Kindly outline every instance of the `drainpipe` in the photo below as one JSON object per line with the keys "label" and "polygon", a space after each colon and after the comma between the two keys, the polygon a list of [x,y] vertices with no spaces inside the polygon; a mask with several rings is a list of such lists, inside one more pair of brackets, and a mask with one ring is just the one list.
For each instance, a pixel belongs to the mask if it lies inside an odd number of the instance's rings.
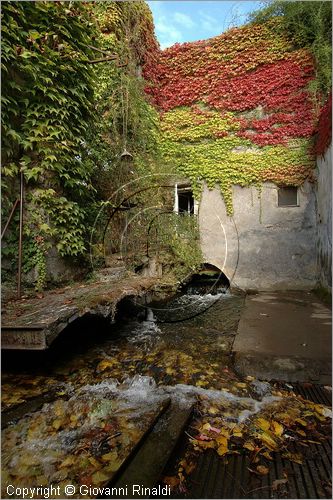
{"label": "drainpipe", "polygon": [[175,185],[175,192],[174,207],[173,211],[176,213],[179,213],[179,209],[178,194],[178,188],[176,183]]}
{"label": "drainpipe", "polygon": [[23,232],[23,208],[24,186],[24,180],[23,173],[21,170],[20,177],[20,202],[19,215],[20,213],[19,222],[19,233],[18,256],[18,273],[17,292],[17,296],[20,300],[21,296],[21,286],[22,264],[22,254]]}

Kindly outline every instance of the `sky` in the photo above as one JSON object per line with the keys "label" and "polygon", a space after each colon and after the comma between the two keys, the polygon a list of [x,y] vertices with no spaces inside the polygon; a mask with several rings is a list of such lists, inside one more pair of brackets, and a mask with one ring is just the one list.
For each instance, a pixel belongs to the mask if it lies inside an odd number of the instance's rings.
{"label": "sky", "polygon": [[155,26],[155,33],[162,49],[170,46],[176,43],[206,39],[220,34],[233,26],[238,26],[245,23],[248,13],[260,7],[261,2],[244,0],[240,1],[224,0],[206,1],[156,0],[147,1],[149,5],[153,15]]}

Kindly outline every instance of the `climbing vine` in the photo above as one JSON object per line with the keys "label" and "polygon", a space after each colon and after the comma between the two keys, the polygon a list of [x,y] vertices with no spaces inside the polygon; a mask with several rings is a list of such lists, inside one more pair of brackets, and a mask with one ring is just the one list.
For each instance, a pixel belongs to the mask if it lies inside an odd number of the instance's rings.
{"label": "climbing vine", "polygon": [[154,82],[145,89],[161,111],[161,150],[165,159],[176,167],[180,173],[191,180],[195,194],[199,197],[203,181],[211,188],[219,185],[225,200],[228,214],[232,214],[232,185],[237,184],[244,186],[270,181],[280,184],[299,185],[312,177],[314,162],[310,147],[315,128],[317,115],[314,103],[308,87],[314,77],[313,59],[305,49],[295,50],[288,38],[279,32],[279,19],[274,19],[264,24],[250,25],[232,29],[222,35],[209,40],[175,45],[161,53],[155,74],[148,68],[147,73]]}
{"label": "climbing vine", "polygon": [[[6,218],[19,191],[17,179],[19,172],[23,172],[26,186],[24,219],[25,247],[29,249],[25,253],[24,271],[28,271],[38,261],[37,271],[40,287],[45,281],[44,268],[41,264],[42,253],[45,262],[49,249],[54,246],[61,257],[78,257],[87,253],[91,228],[103,201],[136,171],[136,163],[122,165],[119,159],[124,145],[124,136],[138,166],[138,172],[144,165],[143,156],[153,149],[158,121],[157,112],[146,102],[143,79],[139,78],[140,66],[154,57],[158,48],[154,37],[151,13],[145,2],[108,2],[6,2],[2,7],[3,112],[2,117],[3,148],[2,153],[4,202],[2,216]],[[17,254],[17,228],[14,224],[6,235],[5,252],[8,257]],[[39,237],[43,238],[44,246],[41,252],[37,243]],[[123,112],[127,113],[125,130]]]}

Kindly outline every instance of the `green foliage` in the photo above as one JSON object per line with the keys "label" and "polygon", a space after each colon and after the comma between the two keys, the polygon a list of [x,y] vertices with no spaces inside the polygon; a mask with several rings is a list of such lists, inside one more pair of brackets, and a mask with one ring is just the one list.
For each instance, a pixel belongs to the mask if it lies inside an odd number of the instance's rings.
{"label": "green foliage", "polygon": [[[93,52],[88,46],[97,30],[84,4],[77,2],[5,2],[2,6],[2,157],[4,180],[4,195],[8,208],[2,216],[7,216],[11,203],[17,196],[17,184],[15,180],[21,170],[24,174],[26,188],[25,237],[52,237],[61,255],[78,255],[84,248],[82,236],[82,210],[78,206],[78,199],[83,204],[93,191],[90,180],[93,166],[83,165],[80,155],[80,151],[88,130],[93,124],[93,71],[87,61],[92,58]],[[39,273],[37,287],[41,288],[45,281],[45,249],[34,245],[35,259]],[[34,196],[37,186],[38,196]]]}
{"label": "green foliage", "polygon": [[[18,193],[17,177],[20,171],[24,172],[26,194],[24,219],[25,245],[24,271],[28,272],[35,266],[39,274],[37,287],[41,288],[45,281],[45,260],[51,246],[55,246],[60,256],[77,258],[85,254],[96,215],[106,199],[124,183],[151,172],[158,133],[158,114],[147,102],[144,92],[144,81],[140,76],[141,67],[157,50],[150,10],[144,1],[132,2],[17,2],[4,2],[2,6],[2,84],[3,106],[2,121],[3,147],[2,151],[4,204],[2,215],[5,220]],[[14,221],[6,236],[5,252],[15,263],[17,250],[17,233]],[[133,153],[134,162],[121,162],[120,156],[125,147]],[[105,58],[112,54],[116,59],[91,65],[88,61]],[[43,248],[35,242],[38,237],[43,237]],[[120,195],[126,196],[124,189]]]}
{"label": "green foliage", "polygon": [[314,56],[316,61],[316,71],[317,73],[316,86],[312,85],[312,90],[317,91],[321,91],[325,96],[331,91],[332,80],[332,1],[296,1],[274,0],[264,2],[264,8],[254,12],[250,16],[250,20],[255,23],[263,23],[276,16],[281,16],[281,24],[276,26],[290,36],[296,48],[306,48],[310,49]]}
{"label": "green foliage", "polygon": [[[191,180],[194,196],[199,200],[202,187],[202,182],[206,182],[209,188],[213,189],[216,185],[220,186],[229,216],[233,213],[232,194],[232,185],[246,186],[251,185],[259,186],[263,181],[272,181],[278,184],[301,185],[313,169],[313,160],[308,150],[308,139],[296,139],[284,145],[257,147],[248,139],[238,137],[235,133],[239,127],[234,113],[225,113],[222,117],[219,112],[213,111],[205,112],[208,116],[207,120],[197,115],[189,108],[177,108],[166,113],[162,120],[162,138],[160,147],[163,157],[169,162],[186,178]],[[219,138],[218,134],[228,134]]]}

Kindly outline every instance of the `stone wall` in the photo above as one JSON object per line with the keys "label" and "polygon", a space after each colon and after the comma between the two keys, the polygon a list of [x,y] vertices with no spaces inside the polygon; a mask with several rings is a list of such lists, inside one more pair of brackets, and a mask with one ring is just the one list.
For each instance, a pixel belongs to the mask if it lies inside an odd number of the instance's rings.
{"label": "stone wall", "polygon": [[331,291],[332,285],[332,144],[326,151],[325,155],[317,158],[317,184],[316,188],[317,208],[317,256],[319,280],[320,284],[325,288]]}
{"label": "stone wall", "polygon": [[211,190],[205,187],[202,196],[199,211],[199,218],[201,243],[205,261],[219,267],[231,282],[231,286],[247,289],[267,290],[290,289],[311,289],[317,284],[316,245],[316,199],[314,186],[307,182],[299,188],[298,198],[299,207],[278,207],[278,187],[272,183],[264,183],[260,195],[256,188],[233,186],[233,197],[234,213],[233,217],[227,216],[224,202],[218,188]]}

